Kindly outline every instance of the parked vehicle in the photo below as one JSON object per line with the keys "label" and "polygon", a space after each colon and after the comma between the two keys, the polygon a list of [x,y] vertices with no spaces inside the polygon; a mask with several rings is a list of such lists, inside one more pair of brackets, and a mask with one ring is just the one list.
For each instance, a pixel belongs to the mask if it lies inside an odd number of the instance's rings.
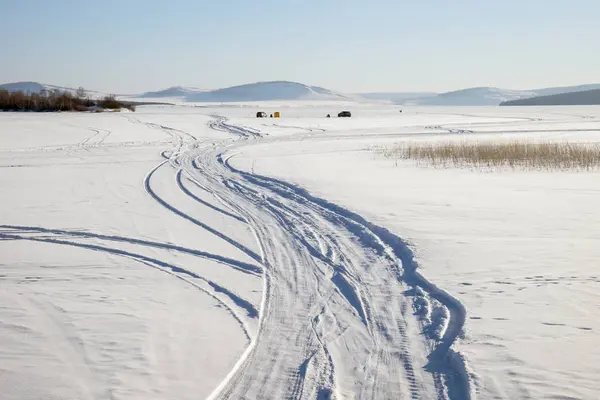
{"label": "parked vehicle", "polygon": [[267,113],[262,111],[258,111],[260,112],[257,112],[256,117],[259,118],[265,118],[267,117]]}
{"label": "parked vehicle", "polygon": [[338,117],[351,117],[351,112],[349,111],[343,111],[338,114]]}

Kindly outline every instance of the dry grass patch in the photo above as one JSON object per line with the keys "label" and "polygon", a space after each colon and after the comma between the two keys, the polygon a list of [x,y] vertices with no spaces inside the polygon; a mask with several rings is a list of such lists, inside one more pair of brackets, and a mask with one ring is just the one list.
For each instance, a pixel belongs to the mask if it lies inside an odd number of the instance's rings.
{"label": "dry grass patch", "polygon": [[578,144],[564,142],[560,143],[542,143],[515,141],[513,142],[454,142],[418,144],[414,143],[405,143],[388,147],[375,149],[376,153],[388,158],[399,160],[412,160],[429,165],[441,167],[513,168],[526,169],[559,170],[591,170],[600,168],[600,143]]}

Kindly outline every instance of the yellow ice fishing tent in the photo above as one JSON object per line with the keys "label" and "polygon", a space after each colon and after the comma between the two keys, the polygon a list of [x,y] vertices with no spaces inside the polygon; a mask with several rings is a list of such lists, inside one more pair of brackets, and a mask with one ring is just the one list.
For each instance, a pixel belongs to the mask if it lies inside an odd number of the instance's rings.
{"label": "yellow ice fishing tent", "polygon": [[278,112],[274,112],[273,116],[275,117],[273,118],[280,118],[280,112],[276,111]]}

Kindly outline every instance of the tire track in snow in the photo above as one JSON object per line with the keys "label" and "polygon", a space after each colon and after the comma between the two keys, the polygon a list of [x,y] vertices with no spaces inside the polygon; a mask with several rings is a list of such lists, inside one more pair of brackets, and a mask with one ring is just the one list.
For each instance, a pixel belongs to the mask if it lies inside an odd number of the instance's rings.
{"label": "tire track in snow", "polygon": [[[323,343],[326,351],[328,345],[326,341],[319,341],[312,331],[312,335],[304,339],[306,345],[311,350],[306,350],[304,346],[298,346],[298,353],[300,360],[304,358],[297,368],[296,372],[291,371],[287,373],[289,383],[289,389],[281,391],[287,393],[293,392],[291,396],[285,398],[316,398],[311,394],[320,393],[323,395],[327,393],[335,393],[336,389],[335,378],[327,379],[331,371],[335,371],[335,366],[328,361],[327,352],[319,351],[320,347],[319,343]],[[293,236],[285,241],[294,243],[293,250],[290,254],[296,253],[299,260],[302,260],[302,266],[307,272],[296,274],[296,278],[289,283],[289,276],[280,277],[284,280],[288,279],[288,283],[285,285],[292,284],[298,286],[309,271],[313,271],[313,274],[319,269],[313,260],[322,261],[319,257],[314,257],[314,248],[312,252],[301,245],[304,243]],[[343,312],[344,306],[339,310],[340,301],[349,302],[349,293],[343,293],[344,289],[336,286],[332,275],[319,276],[315,275],[316,282],[309,286],[316,285],[330,291],[337,294],[336,298],[340,297],[345,300],[336,300],[337,306],[335,305],[336,313],[346,314],[347,318],[353,319],[357,318],[361,319],[359,313],[353,313]],[[256,193],[255,200],[257,206],[270,210],[279,222],[287,216],[275,207],[269,208],[267,206],[268,202],[261,198],[260,193]],[[375,352],[379,352],[378,343],[373,343],[373,339],[369,339],[369,330],[367,325],[367,332],[363,332],[363,339],[367,341],[366,348],[361,350],[354,348],[358,353],[369,353],[369,348],[373,348]],[[396,393],[404,387],[408,388],[410,384],[403,385],[399,383],[395,389],[388,387],[383,388],[372,398],[379,398],[390,395],[392,393]],[[252,389],[257,390],[261,390],[253,387],[252,381],[251,383],[242,384],[240,389],[233,388],[232,393],[242,393]],[[268,350],[262,350],[261,353],[276,354],[281,352],[274,348],[273,344],[269,342]],[[269,321],[265,324],[274,326],[288,324],[290,322],[277,322],[277,315],[273,315],[274,322]],[[269,391],[278,389],[274,384],[283,384],[280,382],[273,382],[267,386]],[[368,374],[362,377],[363,385],[369,385],[370,379]],[[284,231],[289,231],[289,226],[294,222],[290,220],[288,224],[282,224]],[[293,291],[293,296],[302,299],[305,290],[301,290],[302,295]],[[301,309],[299,311],[306,312],[311,315],[310,307],[311,301],[309,300],[304,302],[309,305],[309,309],[305,311]],[[269,332],[261,332],[270,342],[272,341]],[[329,310],[327,311],[331,314],[333,305],[321,306]],[[287,359],[287,363],[291,364],[288,368],[292,368],[293,361]],[[302,324],[302,319],[301,315],[296,317],[301,320],[295,322]],[[377,374],[373,375],[374,384],[376,384]],[[279,308],[279,304],[275,303],[271,305],[275,308]],[[325,296],[320,296],[316,293],[317,298],[322,297],[326,297],[331,298],[331,295]],[[260,356],[253,361],[261,363]],[[235,395],[230,395],[223,398],[235,398]],[[361,398],[371,398],[371,395],[366,395]],[[257,379],[251,375],[248,379]],[[283,307],[284,312],[290,307]],[[254,370],[259,367],[253,367],[248,368]],[[342,255],[345,251],[339,251]],[[367,393],[373,393],[370,389]],[[356,327],[350,330],[355,331]],[[358,290],[352,293],[358,293]],[[321,314],[320,310],[317,315]],[[264,368],[269,369],[266,365]],[[282,294],[280,296],[287,297]]]}
{"label": "tire track in snow", "polygon": [[94,132],[91,136],[88,137],[77,145],[79,147],[84,147],[90,140],[94,138],[100,134],[100,130],[99,129],[89,128],[88,129]]}
{"label": "tire track in snow", "polygon": [[[436,389],[435,397],[426,387],[431,377],[415,366],[415,346],[425,345],[408,334],[404,324],[410,319],[408,301],[403,295],[405,269],[384,235],[349,215],[291,189],[281,182],[235,170],[217,155],[228,146],[237,146],[228,139],[209,148],[185,147],[182,136],[174,131],[167,131],[178,138],[167,160],[150,171],[144,182],[145,190],[162,206],[219,237],[241,251],[239,243],[176,208],[159,197],[153,190],[150,183],[153,173],[167,161],[179,169],[249,224],[258,241],[262,256],[252,252],[251,258],[262,264],[264,271],[264,287],[258,322],[258,333],[235,366],[209,398],[217,398],[343,398],[345,393],[353,393],[360,398],[446,398],[445,388],[437,383],[443,376],[447,385],[454,382],[446,378],[449,364],[442,362],[440,372],[432,371]],[[243,139],[255,138],[259,133],[226,123],[226,118],[221,117],[208,124],[215,129],[234,134]],[[352,280],[352,290],[335,282],[341,276]],[[458,391],[449,390],[450,398],[469,398]],[[452,340],[446,352],[438,357],[445,360],[451,349]],[[444,339],[451,333],[450,325],[444,332]]]}
{"label": "tire track in snow", "polygon": [[227,123],[228,118],[218,115],[210,115],[214,119],[210,121],[209,120],[208,125],[211,129],[219,131],[233,134],[239,136],[243,138],[257,138],[262,136],[260,131],[249,128],[242,127]]}
{"label": "tire track in snow", "polygon": [[342,207],[311,195],[305,190],[279,180],[237,170],[221,157],[220,162],[232,171],[243,176],[248,180],[266,188],[278,192],[283,196],[290,198],[297,197],[299,202],[307,202],[313,204],[327,213],[331,213],[333,222],[342,222],[350,232],[354,233],[365,245],[383,250],[392,261],[399,260],[397,278],[412,286],[420,287],[431,297],[441,303],[450,312],[450,317],[441,339],[429,356],[430,363],[427,367],[430,371],[442,374],[447,382],[451,398],[462,399],[471,399],[471,384],[469,372],[465,370],[464,357],[450,349],[461,333],[466,321],[466,311],[462,303],[448,293],[427,280],[417,271],[418,265],[414,259],[414,255],[406,243],[388,230],[371,223],[359,215]]}
{"label": "tire track in snow", "polygon": [[262,269],[255,265],[236,260],[231,258],[209,253],[207,252],[164,243],[156,242],[140,239],[119,236],[98,234],[88,232],[63,230],[37,227],[10,225],[0,225],[0,229],[8,229],[12,231],[20,231],[55,234],[86,238],[90,238],[127,243],[175,251],[211,260],[221,264],[226,265],[241,272],[258,276],[262,275]]}
{"label": "tire track in snow", "polygon": [[[264,197],[265,205],[273,211],[273,215],[283,227],[291,233],[296,241],[304,246],[311,256],[321,261],[325,264],[330,267],[332,273],[331,280],[337,287],[341,295],[345,297],[348,303],[355,309],[367,328],[369,324],[362,300],[354,276],[344,269],[343,264],[335,263],[333,259],[328,256],[328,254],[335,254],[334,247],[331,240],[321,239],[319,234],[305,221],[294,216],[294,211],[280,202],[270,197]],[[243,188],[247,191],[252,190],[236,182],[232,187]],[[310,243],[311,240],[317,242],[316,246]],[[325,241],[327,244],[327,249],[323,249]]]}
{"label": "tire track in snow", "polygon": [[80,243],[61,239],[49,238],[31,237],[13,234],[0,233],[0,239],[7,240],[22,240],[76,247],[113,254],[126,257],[149,264],[162,271],[177,277],[193,285],[217,301],[230,312],[233,317],[240,323],[248,340],[251,338],[246,324],[233,308],[217,296],[202,286],[190,280],[189,278],[197,279],[206,283],[217,293],[222,293],[228,297],[233,303],[246,311],[249,317],[254,318],[258,317],[258,312],[251,303],[241,298],[225,288],[191,271],[157,259],[124,250],[91,244]]}
{"label": "tire track in snow", "polygon": [[[358,215],[324,200],[310,196],[306,191],[281,181],[236,170],[222,156],[216,155],[217,163],[226,170],[219,170],[209,156],[195,158],[193,173],[200,173],[212,183],[211,190],[219,191],[218,186],[223,190],[218,196],[226,197],[235,194],[250,201],[257,208],[267,209],[283,229],[293,233],[291,241],[301,246],[290,253],[306,251],[309,256],[296,254],[307,262],[306,269],[311,269],[309,260],[313,260],[313,274],[318,270],[317,263],[327,263],[328,257],[323,255],[323,247],[327,254],[339,254],[338,264],[346,265],[352,273],[365,274],[361,263],[345,256],[349,252],[360,258],[362,251],[371,251],[387,260],[389,271],[397,281],[417,288],[449,310],[450,318],[440,340],[430,339],[435,349],[430,353],[427,369],[432,375],[438,398],[471,399],[470,377],[463,358],[452,350],[452,345],[460,333],[465,321],[465,310],[461,303],[444,291],[432,284],[419,274],[411,251],[401,239],[385,229],[371,223]],[[408,315],[406,302],[401,304],[398,313],[388,314],[393,308],[376,299],[369,286],[360,280],[363,290],[360,295],[367,298],[368,312],[376,323],[371,333],[374,347],[367,368],[371,368],[364,378],[361,398],[388,398],[395,390],[391,383],[407,386],[400,397],[420,398],[423,394],[423,375],[413,366],[411,345],[405,326]],[[234,394],[260,393],[261,388],[267,388],[274,398],[283,383],[260,374],[260,368],[279,371],[282,367],[268,367],[261,355],[284,356],[273,347],[265,352],[261,338],[271,339],[268,326],[278,323],[276,310],[283,305],[274,300],[281,294],[277,274],[270,274],[275,265],[283,266],[270,259],[270,245],[286,245],[269,239],[263,231],[268,221],[255,217],[250,219],[266,249],[266,268],[272,289],[265,297],[265,311],[263,327],[259,332],[255,348],[238,369],[221,388],[221,398],[235,398]],[[312,358],[305,359],[296,373],[281,372],[280,380],[288,381],[298,398],[310,398],[305,393],[337,393],[336,382],[315,391],[316,381],[322,381],[327,367],[319,373],[311,372]],[[360,247],[337,241],[337,233],[340,229],[347,232],[357,240]],[[287,282],[288,290],[298,285],[301,274],[290,269]],[[405,377],[400,384],[390,377],[389,371],[403,369]],[[382,292],[384,298],[403,300],[390,290]],[[313,357],[319,351],[306,352],[301,346],[296,354],[309,354]],[[293,207],[276,209],[276,204],[283,202]],[[313,330],[312,337],[306,337],[308,347],[317,335]],[[307,222],[313,231],[302,228],[300,221]],[[311,380],[312,390],[300,390]],[[332,297],[324,299],[327,310]],[[228,130],[221,123],[217,129]],[[319,217],[307,218],[311,212]],[[325,281],[318,281],[317,285],[326,285]],[[293,364],[292,357],[286,363]],[[328,363],[321,359],[320,364]]]}
{"label": "tire track in snow", "polygon": [[146,190],[151,196],[155,200],[164,207],[175,214],[202,228],[223,240],[241,251],[257,262],[261,261],[260,256],[242,244],[236,241],[223,233],[218,231],[204,223],[181,211],[158,196],[151,186],[150,181],[154,173],[167,162],[170,160],[165,160],[148,173],[144,181],[144,186]]}
{"label": "tire track in snow", "polygon": [[[244,356],[224,381],[213,393],[210,399],[221,398],[292,398],[289,393],[315,393],[320,389],[315,387],[313,380],[306,376],[307,370],[301,366],[314,349],[311,344],[312,330],[308,324],[296,317],[296,313],[303,313],[304,309],[295,305],[311,304],[310,301],[296,301],[306,295],[312,296],[310,276],[303,272],[304,262],[310,263],[310,258],[302,258],[301,262],[296,255],[297,250],[289,241],[279,239],[282,233],[275,225],[262,220],[263,214],[256,215],[253,207],[228,188],[212,170],[213,164],[213,156],[196,162],[209,161],[209,164],[203,165],[201,171],[194,168],[188,160],[188,164],[183,166],[206,186],[228,206],[240,214],[256,233],[263,256],[263,266],[265,270],[265,281],[258,333],[255,340]],[[289,279],[291,285],[298,287],[294,296],[288,296],[281,293],[282,287],[272,282]],[[315,365],[326,365],[327,361],[323,359],[323,351],[313,356],[320,360]],[[262,371],[257,375],[251,372],[271,363],[273,367]],[[319,368],[316,374],[326,375],[326,370]],[[298,352],[289,350],[290,345],[298,348]],[[287,266],[280,271],[275,265]],[[279,324],[272,324],[272,320],[283,321]],[[290,356],[296,361],[289,362]],[[319,377],[319,381],[327,381]]]}
{"label": "tire track in snow", "polygon": [[[354,283],[351,287],[345,281],[343,285],[339,282],[341,277],[347,277],[346,272],[340,265],[345,263],[349,265],[351,264],[350,260],[345,260],[339,265],[332,265],[333,275],[329,278],[337,287],[338,293],[345,297],[348,302],[357,309],[358,313],[372,336],[376,336],[371,327],[372,323],[368,323],[367,320],[372,320],[371,312],[364,308],[365,303],[362,299],[364,296]],[[378,358],[380,353],[385,353],[380,350],[375,350],[374,361],[372,366],[373,376],[366,376],[363,378],[366,382],[373,381],[372,389],[365,392],[363,387],[363,396],[360,398],[377,398],[386,393],[390,393],[388,389],[386,392],[385,388],[381,388],[381,393],[376,393],[377,378],[377,371],[379,363]],[[315,254],[315,249],[305,245],[307,243],[296,235],[295,239],[300,243],[306,246],[312,256],[322,260],[321,254]],[[285,228],[291,231],[295,230],[290,228],[293,224],[284,225]],[[335,237],[330,237],[329,240],[335,243]],[[319,226],[323,228],[321,224],[316,223],[315,226]],[[379,348],[379,344],[375,342],[375,347]],[[360,302],[360,307],[355,304]],[[333,246],[341,246],[339,243]],[[339,251],[342,255],[345,251]],[[306,216],[306,211],[302,215]],[[369,314],[368,318],[365,313]],[[328,260],[323,261],[328,262]]]}
{"label": "tire track in snow", "polygon": [[182,176],[183,170],[180,169],[177,173],[176,176],[177,183],[180,189],[187,195],[199,203],[216,211],[224,215],[228,216],[237,220],[243,223],[246,223],[242,218],[227,211],[213,205],[201,199],[190,191],[190,190],[185,187],[182,180]]}
{"label": "tire track in snow", "polygon": [[[219,146],[189,151],[178,156],[180,166],[190,177],[245,220],[255,233],[262,252],[265,284],[257,337],[231,372],[209,398],[343,398],[343,391],[358,394],[360,398],[432,398],[423,383],[428,374],[414,369],[413,343],[397,323],[397,318],[408,317],[406,302],[400,285],[377,278],[377,274],[388,275],[383,259],[369,247],[348,238],[346,232],[352,235],[345,226],[331,221],[323,210],[307,202],[258,185],[218,162],[217,153],[226,141]],[[364,324],[358,311],[332,279],[335,271],[330,264],[340,265],[344,273],[355,278],[357,296],[365,302],[364,313],[369,321],[384,322],[385,328],[375,329],[378,325],[371,323]],[[214,128],[227,131],[227,127],[220,124]],[[372,293],[373,284],[382,288]],[[352,382],[351,387],[345,387],[348,381]],[[362,358],[368,355],[372,362]]]}

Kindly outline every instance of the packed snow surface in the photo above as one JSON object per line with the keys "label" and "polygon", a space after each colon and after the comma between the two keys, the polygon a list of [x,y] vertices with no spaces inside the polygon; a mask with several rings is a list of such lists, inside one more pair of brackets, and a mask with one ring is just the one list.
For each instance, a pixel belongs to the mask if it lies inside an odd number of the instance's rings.
{"label": "packed snow surface", "polygon": [[[372,149],[410,142],[524,140],[539,141],[600,142],[600,111],[594,107],[514,108],[404,108],[331,101],[294,101],[284,99],[226,106],[141,106],[136,113],[92,114],[56,113],[0,113],[0,286],[0,388],[3,399],[75,398],[154,399],[380,399],[597,398],[600,372],[599,322],[600,198],[598,171],[555,172],[502,169],[435,168],[380,156]],[[282,118],[255,119],[256,111],[281,111]],[[336,118],[337,111],[352,110],[353,118]]]}

